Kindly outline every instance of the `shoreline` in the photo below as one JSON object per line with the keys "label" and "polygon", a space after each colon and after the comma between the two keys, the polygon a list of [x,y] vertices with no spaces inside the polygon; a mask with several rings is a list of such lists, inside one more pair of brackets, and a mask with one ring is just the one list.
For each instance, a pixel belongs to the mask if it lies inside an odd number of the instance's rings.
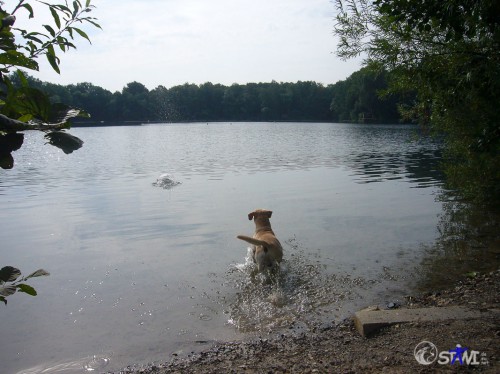
{"label": "shoreline", "polygon": [[[496,314],[486,318],[469,320],[452,320],[444,322],[417,322],[393,325],[382,329],[369,338],[362,337],[355,328],[352,318],[307,332],[297,333],[285,333],[245,341],[216,343],[212,348],[184,357],[174,357],[169,361],[142,369],[132,368],[123,369],[120,373],[156,373],[160,374],[175,373],[323,373],[340,372],[344,373],[373,372],[405,373],[409,372],[428,373],[445,370],[463,372],[474,371],[488,373],[500,372],[500,350],[498,346],[500,335],[500,269],[492,272],[482,274],[472,273],[455,283],[453,287],[419,296],[406,296],[403,308],[415,308],[457,306],[463,306],[476,311],[496,310]],[[414,355],[414,349],[421,341],[429,341],[435,344],[440,352],[447,352],[459,344],[469,350],[478,352],[476,361],[472,361],[471,365],[462,365],[457,361],[452,365],[436,361],[429,365],[423,365],[417,362]]]}

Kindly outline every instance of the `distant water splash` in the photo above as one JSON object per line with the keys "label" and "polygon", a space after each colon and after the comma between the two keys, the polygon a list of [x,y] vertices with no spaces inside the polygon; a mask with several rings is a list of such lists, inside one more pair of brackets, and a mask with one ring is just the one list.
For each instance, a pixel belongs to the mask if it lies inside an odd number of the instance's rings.
{"label": "distant water splash", "polygon": [[160,187],[166,189],[170,189],[182,183],[182,182],[178,181],[170,174],[164,173],[166,174],[162,174],[157,178],[156,182],[152,183],[152,185],[156,187]]}
{"label": "distant water splash", "polygon": [[236,265],[230,269],[227,275],[238,290],[233,300],[229,300],[226,309],[229,324],[234,326],[241,332],[260,332],[269,333],[283,328],[310,327],[314,324],[320,322],[322,314],[333,316],[330,309],[335,308],[345,300],[351,300],[359,297],[356,290],[366,288],[367,283],[364,279],[345,276],[327,274],[320,263],[312,263],[302,254],[293,241],[286,241],[292,248],[285,260],[281,264],[278,274],[272,275],[257,273],[249,254],[244,263]]}

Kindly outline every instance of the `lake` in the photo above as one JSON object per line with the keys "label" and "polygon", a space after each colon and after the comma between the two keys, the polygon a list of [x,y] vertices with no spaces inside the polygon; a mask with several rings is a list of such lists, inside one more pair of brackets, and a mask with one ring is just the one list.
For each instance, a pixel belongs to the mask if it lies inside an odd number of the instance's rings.
{"label": "lake", "polygon": [[[81,373],[89,371],[115,371],[130,365],[140,365],[198,351],[219,340],[236,340],[283,331],[301,331],[345,318],[361,306],[401,301],[422,275],[417,267],[439,234],[437,228],[443,205],[436,199],[441,190],[441,176],[438,171],[439,147],[433,140],[419,137],[415,126],[308,123],[195,123],[76,128],[70,131],[86,143],[80,150],[68,155],[45,143],[41,133],[27,133],[23,147],[14,153],[15,168],[0,171],[1,266],[10,265],[20,268],[25,275],[41,267],[51,272],[49,277],[30,279],[39,296],[10,295],[7,306],[1,305],[2,348],[0,355],[3,373]],[[284,260],[278,280],[271,282],[260,276],[253,276],[246,243],[235,238],[237,234],[251,235],[255,227],[246,215],[257,207],[273,210],[271,223],[284,248]]]}

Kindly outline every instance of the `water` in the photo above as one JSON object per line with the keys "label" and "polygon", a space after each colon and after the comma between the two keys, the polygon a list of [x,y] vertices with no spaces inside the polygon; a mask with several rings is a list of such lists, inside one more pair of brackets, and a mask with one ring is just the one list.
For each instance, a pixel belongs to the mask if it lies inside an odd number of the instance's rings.
{"label": "water", "polygon": [[[179,124],[71,129],[86,144],[71,155],[45,144],[41,134],[26,134],[24,146],[14,154],[15,168],[0,172],[1,265],[14,265],[27,274],[41,267],[51,272],[51,276],[29,280],[39,293],[35,298],[21,293],[9,297],[8,307],[1,306],[2,347],[0,359],[4,373],[80,373],[118,370],[128,365],[168,360],[173,353],[184,354],[207,347],[216,340],[243,339],[251,335],[272,333],[287,329],[303,329],[344,318],[361,305],[400,299],[418,279],[415,267],[438,236],[437,226],[442,206],[435,198],[440,191],[439,156],[438,146],[428,139],[417,139],[415,126],[288,123],[214,123],[206,124]],[[235,238],[237,234],[251,235],[254,228],[246,215],[257,207],[274,210],[271,223],[285,250],[281,272],[274,281],[253,274],[245,243]]]}

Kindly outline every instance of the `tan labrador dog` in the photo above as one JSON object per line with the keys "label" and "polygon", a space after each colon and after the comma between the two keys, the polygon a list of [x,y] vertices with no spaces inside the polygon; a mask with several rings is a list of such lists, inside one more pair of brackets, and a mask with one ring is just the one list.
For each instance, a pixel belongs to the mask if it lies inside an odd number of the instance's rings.
{"label": "tan labrador dog", "polygon": [[255,224],[255,232],[253,237],[238,235],[237,238],[253,244],[253,251],[252,256],[254,261],[257,265],[259,273],[266,269],[271,269],[277,267],[282,260],[283,254],[283,250],[271,227],[270,220],[273,211],[262,209],[258,209],[248,214],[249,220],[254,220]]}

